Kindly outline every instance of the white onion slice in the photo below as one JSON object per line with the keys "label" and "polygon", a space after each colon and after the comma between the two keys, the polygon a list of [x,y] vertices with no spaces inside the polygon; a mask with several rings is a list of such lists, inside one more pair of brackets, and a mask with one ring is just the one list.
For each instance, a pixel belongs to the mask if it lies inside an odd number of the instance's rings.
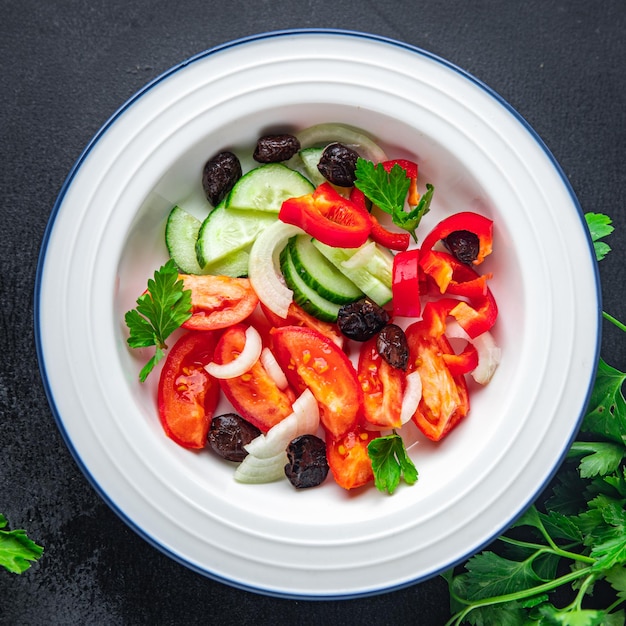
{"label": "white onion slice", "polygon": [[228,379],[240,376],[250,370],[260,357],[262,349],[262,340],[260,334],[253,326],[249,326],[246,330],[245,335],[245,344],[243,349],[237,358],[228,363],[222,364],[211,362],[205,365],[205,370],[211,375],[219,379]]}
{"label": "white onion slice", "polygon": [[286,319],[290,305],[293,300],[293,292],[285,285],[283,277],[279,270],[279,256],[283,247],[292,236],[305,232],[297,226],[278,221],[263,230],[255,241],[250,252],[249,265],[249,279],[260,301],[279,317]]}
{"label": "white onion slice", "polygon": [[341,143],[354,150],[363,158],[376,163],[382,162],[387,160],[386,154],[382,148],[370,138],[358,130],[350,126],[338,123],[324,123],[309,127],[297,133],[296,134],[302,149],[325,143],[337,142]]}
{"label": "white onion slice", "polygon": [[406,384],[402,402],[400,420],[402,424],[406,424],[415,413],[417,409],[422,396],[422,382],[418,371],[414,371],[406,375]]}
{"label": "white onion slice", "polygon": [[472,339],[460,325],[455,320],[449,320],[446,326],[446,335],[450,338],[456,338],[465,340],[471,342],[477,351],[478,355],[478,365],[470,374],[478,384],[485,385],[490,381],[499,364],[501,357],[501,350],[496,344],[492,334],[488,331],[484,332]]}
{"label": "white onion slice", "polygon": [[285,477],[284,468],[288,461],[288,459],[285,449],[274,456],[267,458],[261,458],[251,455],[246,456],[242,462],[237,467],[234,474],[235,480],[242,483],[257,484],[272,482]]}
{"label": "white onion slice", "polygon": [[271,351],[266,347],[262,349],[260,357],[262,365],[268,374],[276,384],[279,389],[284,390],[288,385],[288,381],[282,369]]}
{"label": "white onion slice", "polygon": [[303,434],[314,434],[319,428],[319,407],[315,398],[309,389],[305,389],[292,405],[293,412],[288,416],[268,430],[266,434],[260,435],[244,447],[250,455],[263,459],[272,458],[280,452],[285,451],[290,441]]}

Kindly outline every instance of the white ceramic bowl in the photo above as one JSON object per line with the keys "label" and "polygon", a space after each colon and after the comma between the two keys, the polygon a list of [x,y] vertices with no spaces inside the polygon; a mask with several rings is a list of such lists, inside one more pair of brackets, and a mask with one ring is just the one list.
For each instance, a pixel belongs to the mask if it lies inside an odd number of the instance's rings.
{"label": "white ceramic bowl", "polygon": [[[194,570],[237,587],[287,597],[350,597],[397,588],[425,579],[466,558],[504,530],[537,495],[556,470],[576,432],[590,390],[598,351],[600,309],[597,270],[582,213],[565,177],[544,145],[516,112],[480,82],[445,61],[414,47],[364,34],[320,30],[271,33],[237,41],[200,54],[163,74],[124,105],[97,134],[72,170],[54,208],[40,258],[36,297],[36,335],[43,377],[58,424],[79,465],[100,494],[130,526],[164,552]],[[154,373],[143,387],[136,380],[142,360],[127,348],[123,312],[133,307],[149,276],[165,260],[164,219],[174,202],[194,212],[203,204],[199,173],[206,159],[225,147],[248,151],[264,131],[297,129],[329,120],[364,128],[394,156],[418,160],[421,184],[431,181],[436,189],[431,213],[424,219],[423,232],[448,213],[468,209],[481,212],[495,220],[495,251],[485,264],[501,312],[494,333],[504,355],[492,383],[473,393],[471,415],[439,445],[417,437],[410,451],[421,476],[414,487],[401,487],[391,498],[371,489],[352,495],[328,481],[320,488],[298,492],[285,481],[262,486],[244,486],[233,481],[232,468],[208,453],[190,453],[164,437],[156,412]]]}

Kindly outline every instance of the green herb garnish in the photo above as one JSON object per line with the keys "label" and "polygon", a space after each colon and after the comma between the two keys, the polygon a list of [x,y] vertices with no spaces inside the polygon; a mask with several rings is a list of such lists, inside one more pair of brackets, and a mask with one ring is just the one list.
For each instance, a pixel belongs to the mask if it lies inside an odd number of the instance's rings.
{"label": "green herb garnish", "polygon": [[191,317],[191,290],[185,290],[183,281],[178,278],[178,269],[174,261],[170,260],[154,273],[154,278],[148,280],[147,292],[141,295],[137,300],[137,307],[125,313],[125,321],[130,331],[130,335],[127,340],[130,347],[139,348],[156,346],[155,354],[142,369],[139,375],[140,382],[144,382],[157,363],[164,357],[164,351],[167,347],[165,339]]}
{"label": "green herb garnish", "polygon": [[591,213],[586,213],[585,217],[591,236],[595,251],[596,257],[598,261],[602,260],[611,249],[609,245],[599,240],[611,234],[614,229],[611,218],[603,214]]}
{"label": "green herb garnish", "polygon": [[37,560],[42,556],[44,549],[29,538],[24,530],[20,529],[10,531],[5,529],[7,525],[7,519],[0,513],[0,548],[0,565],[10,572],[21,574],[26,570],[31,567],[32,563]]}
{"label": "green herb garnish", "polygon": [[[522,625],[526,624],[576,626],[622,626],[626,619],[622,606],[626,599],[626,403],[622,390],[626,375],[600,359],[588,408],[578,437],[569,450],[566,461],[559,471],[544,505],[532,505],[514,525],[493,544],[493,550],[486,550],[469,559],[461,571],[452,570],[443,575],[449,587],[453,615],[447,625],[474,624]],[[612,232],[611,220],[602,214],[585,214],[595,248],[596,259],[601,260],[611,248],[599,240]],[[611,596],[605,607],[589,599],[594,589],[602,585]],[[626,332],[626,326],[605,313],[604,317]]]}
{"label": "green herb garnish", "polygon": [[401,228],[410,232],[414,240],[417,241],[416,230],[422,218],[430,209],[430,204],[435,189],[432,185],[426,184],[427,191],[421,196],[418,204],[409,211],[405,211],[405,203],[410,185],[410,181],[401,165],[395,164],[388,173],[380,163],[375,165],[370,161],[358,157],[355,171],[356,179],[354,184],[374,204],[383,211],[391,215],[394,224]]}
{"label": "green herb garnish", "polygon": [[407,484],[412,485],[417,481],[418,473],[412,461],[408,455],[402,438],[397,433],[373,439],[367,446],[368,455],[371,459],[376,488],[381,491],[386,491],[391,495],[398,486],[402,475]]}

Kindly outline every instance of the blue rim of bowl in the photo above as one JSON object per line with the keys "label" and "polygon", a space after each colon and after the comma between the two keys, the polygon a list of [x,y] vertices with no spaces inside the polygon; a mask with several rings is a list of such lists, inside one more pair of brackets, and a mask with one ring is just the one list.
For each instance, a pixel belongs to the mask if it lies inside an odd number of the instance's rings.
{"label": "blue rim of bowl", "polygon": [[[596,324],[597,340],[593,363],[599,362],[602,327],[602,300],[598,265],[595,259],[593,243],[587,228],[583,211],[575,194],[561,167],[544,142],[524,118],[501,96],[477,78],[444,58],[416,46],[383,36],[363,32],[340,29],[307,28],[279,30],[242,37],[213,47],[197,54],[172,67],[148,83],[121,106],[104,124],[84,149],[65,180],[54,205],[42,241],[37,266],[34,293],[34,327],[36,351],[45,392],[55,420],[65,442],[79,468],[99,495],[118,516],[143,539],[176,562],[208,578],[238,589],[277,598],[308,600],[344,600],[378,595],[403,589],[418,584],[462,563],[490,543],[509,528],[551,481],[565,458],[565,453],[556,461],[544,484],[540,485],[532,499],[521,504],[519,508],[502,527],[481,545],[440,570],[428,573],[397,585],[339,595],[311,595],[290,593],[252,586],[224,577],[190,563],[162,545],[134,522],[120,509],[93,477],[72,443],[57,409],[46,373],[40,330],[40,312],[41,278],[45,263],[48,244],[57,216],[66,194],[81,166],[96,144],[116,121],[121,116],[143,96],[161,82],[193,63],[232,48],[263,40],[286,37],[320,35],[369,40],[403,49],[437,62],[478,86],[514,116],[548,157],[568,192],[573,205],[577,210],[587,236],[588,251],[593,261],[598,309]],[[588,405],[594,382],[593,376],[589,383],[584,403],[565,451],[570,447],[576,436]]]}

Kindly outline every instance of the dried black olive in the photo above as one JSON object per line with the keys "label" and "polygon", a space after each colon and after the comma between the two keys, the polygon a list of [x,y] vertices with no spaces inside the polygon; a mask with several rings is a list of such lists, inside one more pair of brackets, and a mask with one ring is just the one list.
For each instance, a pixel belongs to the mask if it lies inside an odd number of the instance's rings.
{"label": "dried black olive", "polygon": [[359,156],[354,150],[340,143],[332,143],[325,148],[319,161],[317,167],[320,173],[330,182],[336,185],[344,187],[351,187],[354,183],[356,176],[355,177],[356,162]]}
{"label": "dried black olive", "polygon": [[362,299],[355,302],[343,305],[339,308],[337,323],[340,331],[347,337],[354,340],[363,342],[371,338],[385,326],[389,321],[389,314],[382,308],[373,302],[367,299]]}
{"label": "dried black olive", "polygon": [[213,417],[208,434],[207,441],[213,451],[227,460],[241,462],[247,455],[247,451],[243,448],[254,439],[261,434],[260,430],[240,416],[234,413],[229,413]]}
{"label": "dried black olive", "polygon": [[473,232],[465,230],[459,230],[451,233],[443,240],[444,245],[457,259],[463,263],[470,264],[478,257],[480,245],[478,236]]}
{"label": "dried black olive", "polygon": [[258,139],[253,155],[254,160],[261,163],[272,163],[286,161],[295,155],[300,149],[300,142],[295,136],[287,134],[280,134],[278,135],[267,135]]}
{"label": "dried black olive", "polygon": [[203,188],[207,199],[214,207],[221,202],[237,181],[242,175],[242,169],[241,164],[237,156],[231,152],[226,151],[216,155],[205,164],[203,172],[202,181]]}
{"label": "dried black olive", "polygon": [[324,441],[316,436],[310,434],[306,434],[298,437],[290,442],[286,450],[288,462],[285,466],[285,474],[292,484],[299,489],[317,486],[325,480],[329,469],[326,454],[326,446]]}
{"label": "dried black olive", "polygon": [[377,351],[388,364],[399,369],[406,370],[408,362],[409,352],[407,339],[403,329],[395,324],[387,324],[380,332],[377,338]]}

